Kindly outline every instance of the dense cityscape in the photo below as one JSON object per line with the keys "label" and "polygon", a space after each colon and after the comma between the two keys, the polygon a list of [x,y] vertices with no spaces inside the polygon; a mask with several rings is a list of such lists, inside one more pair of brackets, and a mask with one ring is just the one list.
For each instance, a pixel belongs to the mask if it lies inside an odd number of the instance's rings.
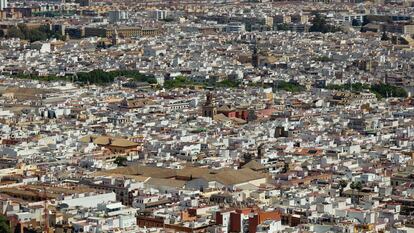
{"label": "dense cityscape", "polygon": [[316,0],[310,1],[234,0],[0,0],[0,233],[159,233],[163,232],[214,233],[358,233],[414,233],[414,30],[414,0]]}

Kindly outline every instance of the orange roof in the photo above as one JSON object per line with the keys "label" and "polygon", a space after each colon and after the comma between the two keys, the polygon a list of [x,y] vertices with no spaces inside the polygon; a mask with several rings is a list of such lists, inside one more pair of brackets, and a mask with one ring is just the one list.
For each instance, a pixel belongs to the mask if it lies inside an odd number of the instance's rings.
{"label": "orange roof", "polygon": [[298,148],[294,151],[294,155],[301,156],[318,156],[322,154],[323,150],[314,148]]}

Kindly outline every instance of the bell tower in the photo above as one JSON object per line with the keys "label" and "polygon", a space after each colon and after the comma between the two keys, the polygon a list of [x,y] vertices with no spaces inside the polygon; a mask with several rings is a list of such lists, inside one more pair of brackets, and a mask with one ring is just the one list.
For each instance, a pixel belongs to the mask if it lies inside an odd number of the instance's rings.
{"label": "bell tower", "polygon": [[115,29],[113,34],[112,37],[112,45],[114,46],[119,44],[119,35],[117,29]]}
{"label": "bell tower", "polygon": [[215,103],[215,99],[212,93],[210,92],[208,92],[206,97],[206,101],[202,108],[202,115],[205,117],[209,117],[213,119],[214,119],[214,117],[217,113],[217,109]]}

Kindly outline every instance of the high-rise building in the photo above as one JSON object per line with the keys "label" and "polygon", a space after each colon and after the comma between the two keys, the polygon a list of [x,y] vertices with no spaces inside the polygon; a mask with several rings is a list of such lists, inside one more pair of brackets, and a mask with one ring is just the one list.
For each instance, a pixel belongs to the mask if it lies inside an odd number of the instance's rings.
{"label": "high-rise building", "polygon": [[79,3],[80,6],[90,6],[91,2],[91,0],[75,0],[76,3]]}
{"label": "high-rise building", "polygon": [[108,14],[109,22],[114,23],[120,22],[121,21],[125,21],[129,19],[129,15],[127,11],[115,10],[117,11],[109,11]]}
{"label": "high-rise building", "polygon": [[6,9],[8,5],[8,0],[0,0],[0,11],[3,11],[5,7]]}
{"label": "high-rise building", "polygon": [[157,10],[159,9],[155,10],[150,13],[151,17],[157,20],[164,20],[169,16],[169,12],[165,10]]}

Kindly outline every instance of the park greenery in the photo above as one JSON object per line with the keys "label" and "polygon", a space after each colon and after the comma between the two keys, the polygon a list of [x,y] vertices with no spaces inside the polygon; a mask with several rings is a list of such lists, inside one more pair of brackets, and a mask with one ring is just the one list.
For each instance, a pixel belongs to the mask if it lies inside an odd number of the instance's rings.
{"label": "park greenery", "polygon": [[398,97],[406,98],[408,95],[407,91],[404,88],[391,85],[382,83],[370,85],[366,84],[358,83],[352,83],[354,84],[333,85],[329,85],[328,84],[327,89],[335,90],[348,91],[357,92],[357,93],[365,91],[369,91],[373,93],[379,98]]}
{"label": "park greenery", "polygon": [[38,17],[46,17],[50,18],[57,17],[66,16],[66,17],[75,15],[76,13],[76,11],[43,11],[39,12],[32,12],[33,16]]}
{"label": "park greenery", "polygon": [[33,16],[38,17],[46,17],[51,18],[61,16],[62,14],[58,12],[54,11],[44,11],[40,12],[32,12]]}
{"label": "park greenery", "polygon": [[183,76],[178,76],[173,79],[167,80],[164,83],[164,87],[167,89],[182,88],[180,87],[193,86],[198,84],[190,80]]}
{"label": "park greenery", "polygon": [[[59,76],[53,75],[45,76],[41,76],[34,74],[19,74],[14,76],[17,78],[28,79],[42,81],[59,81],[76,82],[76,83],[92,85],[92,84],[99,85],[107,85],[113,83],[117,77],[122,77],[129,78],[137,82],[145,82],[151,84],[156,84],[157,82],[154,76],[150,75],[143,74],[138,71],[134,70],[124,70],[108,71],[104,71],[100,69],[98,69],[88,72],[79,72],[73,75]],[[164,86],[166,89],[170,89],[194,86],[210,87],[223,88],[236,88],[240,86],[240,82],[229,80],[225,80],[218,82],[211,82],[207,83],[201,82],[195,82],[184,76],[179,76],[172,79],[164,81]]]}
{"label": "park greenery", "polygon": [[10,233],[12,232],[7,221],[7,218],[3,216],[0,215],[0,232],[3,233]]}
{"label": "park greenery", "polygon": [[276,27],[277,30],[280,31],[288,31],[289,29],[289,25],[285,23],[280,23],[282,24],[277,24]]}
{"label": "park greenery", "polygon": [[38,41],[42,41],[53,38],[59,39],[63,39],[63,36],[57,33],[52,31],[47,25],[43,25],[38,28],[31,29],[29,28],[24,24],[19,24],[18,26],[14,26],[9,29],[7,33],[7,37],[12,38],[18,38],[32,42]]}
{"label": "park greenery", "polygon": [[367,84],[363,84],[358,82],[356,83],[351,84],[349,83],[341,85],[337,85],[333,84],[327,86],[327,89],[345,91],[362,92],[370,89],[370,86]]}
{"label": "park greenery", "polygon": [[297,83],[292,82],[280,81],[279,81],[276,86],[276,89],[282,90],[295,93],[304,91],[305,89],[305,87]]}
{"label": "park greenery", "polygon": [[118,167],[125,166],[126,166],[127,160],[127,158],[126,157],[118,156],[120,157],[116,157],[114,161],[114,162]]}
{"label": "park greenery", "polygon": [[321,56],[314,58],[315,61],[324,62],[329,62],[333,61],[333,59],[327,56]]}
{"label": "park greenery", "polygon": [[230,88],[236,88],[240,86],[240,83],[236,81],[229,80],[229,79],[218,82],[211,82],[207,83],[201,82],[196,82],[184,76],[178,76],[173,79],[167,80],[164,82],[164,86],[166,89],[170,89],[186,87],[195,86],[209,87]]}
{"label": "park greenery", "polygon": [[240,83],[238,82],[227,79],[219,82],[214,83],[213,87],[214,86],[216,87],[229,88],[236,88],[240,86]]}
{"label": "park greenery", "polygon": [[[113,83],[117,77],[125,77],[137,82],[143,82],[151,84],[157,84],[156,78],[152,75],[143,74],[135,70],[127,70],[105,71],[99,69],[88,72],[79,72],[73,75],[59,76],[52,75],[46,76],[40,76],[33,74],[20,74],[13,76],[17,78],[28,79],[42,81],[60,81],[75,82],[84,85],[86,84],[91,85],[108,85]],[[338,85],[328,85],[326,89],[342,91],[349,91],[357,93],[368,91],[375,94],[377,98],[400,97],[404,98],[408,96],[407,92],[404,88],[382,83],[370,85],[357,82],[357,83]],[[240,82],[228,79],[218,82],[196,82],[184,76],[179,76],[172,79],[166,80],[164,83],[164,88],[169,89],[198,86],[202,87],[223,88],[237,88],[241,86]],[[278,81],[274,87],[277,90],[282,90],[295,93],[301,92],[305,90],[304,86],[294,82]],[[272,84],[252,84],[249,86],[260,87],[272,87]],[[325,60],[322,57],[321,60]]]}
{"label": "park greenery", "polygon": [[341,31],[341,29],[335,26],[328,24],[326,20],[326,17],[321,15],[317,13],[318,14],[315,14],[313,19],[312,21],[312,25],[309,29],[310,32],[333,33],[336,32]]}
{"label": "park greenery", "polygon": [[155,77],[143,74],[138,71],[132,70],[125,70],[109,71],[107,72],[99,69],[88,72],[81,72],[76,74],[75,79],[77,82],[84,83],[96,84],[100,85],[113,83],[116,77],[121,77],[132,78],[134,81],[145,82],[152,84],[156,84],[157,82],[155,78]]}
{"label": "park greenery", "polygon": [[353,19],[351,23],[353,27],[358,27],[362,26],[362,23],[364,23],[356,19]]}
{"label": "park greenery", "polygon": [[133,79],[135,81],[142,82],[146,82],[152,84],[156,84],[157,82],[154,76],[148,75],[143,74],[138,71],[134,70],[125,70],[109,71],[105,71],[98,69],[88,72],[79,72],[74,75],[58,76],[51,75],[47,76],[40,76],[33,74],[20,74],[15,76],[18,78],[29,79],[41,81],[71,81],[76,82],[82,84],[88,84],[105,85],[110,84],[114,82],[115,78],[120,77],[124,77]]}
{"label": "park greenery", "polygon": [[371,85],[371,91],[374,93],[378,96],[383,98],[392,97],[404,97],[404,98],[408,96],[407,92],[404,88],[390,85],[386,84],[373,84],[375,85]]}

